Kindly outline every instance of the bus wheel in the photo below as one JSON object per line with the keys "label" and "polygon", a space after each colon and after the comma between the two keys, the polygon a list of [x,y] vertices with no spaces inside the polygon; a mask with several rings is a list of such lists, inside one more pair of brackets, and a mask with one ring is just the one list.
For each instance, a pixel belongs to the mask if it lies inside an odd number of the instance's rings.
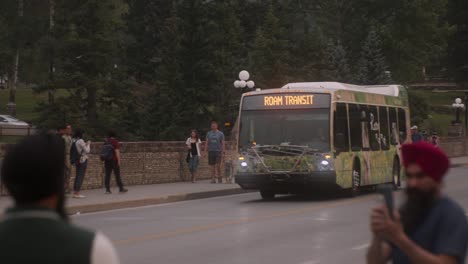
{"label": "bus wheel", "polygon": [[260,194],[263,200],[274,200],[275,196],[275,193],[273,191],[265,190],[260,190]]}
{"label": "bus wheel", "polygon": [[353,167],[352,174],[352,187],[350,191],[350,195],[353,197],[358,196],[360,192],[361,175],[359,165],[355,164]]}
{"label": "bus wheel", "polygon": [[401,184],[401,180],[400,175],[401,171],[400,170],[400,166],[399,162],[397,158],[395,158],[393,164],[392,175],[392,179],[395,190],[399,188]]}

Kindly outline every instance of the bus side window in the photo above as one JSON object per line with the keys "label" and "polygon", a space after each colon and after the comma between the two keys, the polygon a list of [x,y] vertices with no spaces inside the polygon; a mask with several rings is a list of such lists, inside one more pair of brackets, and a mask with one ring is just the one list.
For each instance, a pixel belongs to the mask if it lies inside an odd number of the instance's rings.
{"label": "bus side window", "polygon": [[389,108],[389,116],[390,126],[391,132],[390,130],[391,136],[391,138],[390,143],[393,145],[398,145],[399,139],[399,135],[398,128],[396,108]]}
{"label": "bus side window", "polygon": [[349,104],[349,119],[350,127],[351,143],[351,147],[352,151],[358,151],[362,150],[363,146],[361,123],[362,117],[360,106],[355,104]]}
{"label": "bus side window", "polygon": [[336,151],[341,152],[345,152],[349,151],[349,139],[348,118],[346,104],[342,103],[336,103],[336,109],[334,113],[334,146]]}
{"label": "bus side window", "polygon": [[369,123],[368,123],[370,134],[369,132],[369,137],[371,150],[376,151],[380,150],[380,123],[378,118],[377,107],[375,106],[370,106],[368,107],[369,117]]}
{"label": "bus side window", "polygon": [[404,109],[398,109],[398,118],[400,142],[400,144],[403,144],[405,141],[407,137],[407,133],[406,118],[406,114]]}
{"label": "bus side window", "polygon": [[381,107],[383,106],[379,107],[380,130],[380,134],[379,138],[382,150],[389,150],[389,129],[388,116],[387,107]]}

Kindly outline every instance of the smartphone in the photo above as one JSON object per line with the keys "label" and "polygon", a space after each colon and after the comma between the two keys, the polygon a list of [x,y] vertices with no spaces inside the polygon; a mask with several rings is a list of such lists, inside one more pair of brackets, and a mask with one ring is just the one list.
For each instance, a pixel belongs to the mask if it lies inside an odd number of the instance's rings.
{"label": "smartphone", "polygon": [[379,185],[377,188],[378,193],[382,195],[383,195],[384,200],[390,214],[391,219],[394,220],[393,211],[394,211],[394,207],[393,190],[394,189],[392,185],[386,184],[384,185]]}

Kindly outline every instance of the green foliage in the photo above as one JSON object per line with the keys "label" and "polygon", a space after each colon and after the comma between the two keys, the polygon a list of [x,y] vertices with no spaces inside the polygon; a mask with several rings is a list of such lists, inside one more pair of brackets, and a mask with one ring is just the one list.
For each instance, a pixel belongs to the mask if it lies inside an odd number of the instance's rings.
{"label": "green foliage", "polygon": [[358,63],[357,78],[358,83],[368,85],[387,84],[391,82],[390,76],[385,73],[389,70],[386,64],[386,60],[381,49],[381,41],[377,33],[374,29],[371,29],[363,45],[360,59]]}
{"label": "green foliage", "polygon": [[430,108],[428,103],[426,99],[411,90],[408,91],[409,99],[411,119],[411,122],[416,125],[420,125],[422,122],[428,118]]}
{"label": "green foliage", "polygon": [[347,83],[352,83],[353,79],[350,68],[348,62],[347,54],[344,47],[342,46],[340,42],[336,43],[330,42],[327,47],[326,56],[326,67],[323,73],[325,79],[329,81],[335,81]]}
{"label": "green foliage", "polygon": [[[390,82],[384,72],[389,70],[397,84],[423,80],[422,67],[447,67],[450,74],[461,83],[467,82],[467,5],[465,0],[393,0],[342,0],[326,1],[272,0],[268,1],[232,0],[221,1],[189,0],[168,1],[154,0],[55,0],[55,28],[49,33],[49,9],[51,1],[35,0],[24,1],[24,17],[17,17],[19,0],[1,0],[0,5],[0,75],[6,73],[12,78],[14,55],[20,49],[19,81],[23,84],[31,84],[41,100],[25,109],[18,103],[19,116],[33,108],[38,110],[36,124],[45,129],[54,128],[59,124],[65,122],[86,128],[91,136],[100,138],[108,128],[114,128],[127,139],[176,140],[184,138],[191,127],[203,130],[212,119],[234,122],[241,91],[233,88],[232,84],[240,70],[248,70],[259,88],[280,87],[289,82],[328,81],[369,84],[380,84]],[[413,119],[420,124],[428,115],[427,105],[424,101],[425,95],[414,93],[411,100]],[[54,91],[56,102],[46,102],[44,92]],[[53,61],[55,72],[51,75],[49,66]],[[18,89],[18,100],[22,98]]]}
{"label": "green foliage", "polygon": [[288,73],[289,66],[288,61],[289,55],[289,51],[288,41],[285,37],[286,30],[280,23],[280,21],[275,14],[273,5],[271,5],[266,14],[263,24],[257,31],[251,57],[251,68],[256,69],[255,78],[259,87],[266,88],[277,88],[287,83],[289,72]]}

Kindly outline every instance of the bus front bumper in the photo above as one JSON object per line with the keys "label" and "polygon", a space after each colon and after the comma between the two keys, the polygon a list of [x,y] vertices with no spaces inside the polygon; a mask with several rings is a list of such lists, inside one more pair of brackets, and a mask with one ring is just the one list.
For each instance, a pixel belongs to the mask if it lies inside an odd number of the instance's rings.
{"label": "bus front bumper", "polygon": [[305,174],[262,174],[240,173],[236,174],[235,178],[237,183],[244,189],[255,189],[259,190],[263,189],[279,191],[280,192],[294,192],[299,190],[316,188],[320,189],[324,187],[336,187],[336,175],[335,171],[318,171]]}

